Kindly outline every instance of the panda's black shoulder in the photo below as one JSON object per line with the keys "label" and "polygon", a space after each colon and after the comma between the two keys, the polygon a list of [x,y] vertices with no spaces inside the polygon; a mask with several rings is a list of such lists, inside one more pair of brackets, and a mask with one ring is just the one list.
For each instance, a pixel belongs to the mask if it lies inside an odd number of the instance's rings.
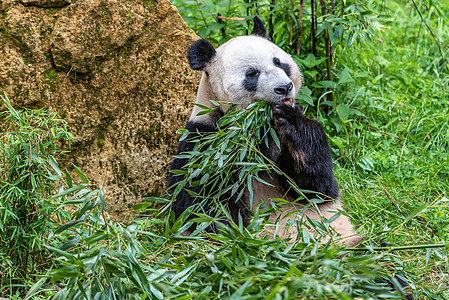
{"label": "panda's black shoulder", "polygon": [[185,128],[187,130],[191,133],[193,133],[193,134],[197,132],[203,133],[204,132],[213,132],[217,131],[217,128],[215,123],[204,122],[193,120],[189,120],[186,125]]}
{"label": "panda's black shoulder", "polygon": [[196,116],[190,119],[187,123],[185,127],[189,132],[213,132],[217,131],[217,124],[218,122],[224,115],[223,111],[219,107],[201,117]]}

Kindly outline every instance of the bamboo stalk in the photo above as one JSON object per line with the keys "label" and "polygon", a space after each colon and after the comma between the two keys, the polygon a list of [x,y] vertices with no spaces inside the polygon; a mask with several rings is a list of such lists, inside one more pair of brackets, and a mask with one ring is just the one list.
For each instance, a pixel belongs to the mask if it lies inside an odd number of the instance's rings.
{"label": "bamboo stalk", "polygon": [[[290,25],[289,28],[289,46],[291,47],[293,43],[293,24],[294,20],[293,17],[290,16],[291,20],[292,19],[289,25]],[[288,6],[293,7],[294,4],[290,1],[289,3],[290,5]]]}
{"label": "bamboo stalk", "polygon": [[[220,13],[218,13],[217,16],[217,20],[219,24],[221,24],[223,19],[225,20],[229,20],[225,17],[222,17]],[[221,30],[222,38],[225,39],[226,39],[226,34],[225,27],[222,27]]]}
{"label": "bamboo stalk", "polygon": [[[335,0],[331,0],[331,13],[334,14],[335,12]],[[332,45],[331,43],[330,47],[330,51],[331,61],[332,63],[332,59],[334,52]]]}
{"label": "bamboo stalk", "polygon": [[446,63],[444,55],[442,50],[440,46],[440,42],[431,28],[428,24],[424,19],[416,4],[414,0],[412,0],[412,2],[422,21],[428,29],[433,37],[442,58],[442,63],[444,64]]}
{"label": "bamboo stalk", "polygon": [[311,26],[312,42],[312,52],[315,57],[317,53],[316,50],[316,31],[315,27],[316,22],[315,7],[315,0],[311,0],[311,16],[312,22]]}
{"label": "bamboo stalk", "polygon": [[[246,16],[249,17],[250,11],[250,0],[245,1],[245,0],[244,1],[244,3],[247,3],[246,10]],[[248,27],[249,29],[248,25],[245,31],[246,36],[247,34],[248,36],[249,32]],[[230,3],[231,5],[231,2]],[[257,12],[257,9],[256,10]],[[257,16],[257,13],[256,14]]]}
{"label": "bamboo stalk", "polygon": [[[269,28],[268,29],[268,35],[272,40],[273,38],[274,32],[274,28],[273,19],[271,16],[268,21]],[[271,5],[271,11],[272,9],[276,3],[276,0],[272,0],[270,1]]]}
{"label": "bamboo stalk", "polygon": [[298,36],[296,50],[296,54],[298,55],[300,54],[301,46],[301,37],[303,29],[302,25],[303,13],[303,0],[300,0],[300,4],[298,22]]}
{"label": "bamboo stalk", "polygon": [[[332,65],[330,49],[329,37],[328,30],[326,29],[325,28],[323,33],[324,35],[325,46],[326,56],[327,76],[327,77],[329,81],[333,81],[332,76]],[[320,0],[321,11],[324,16],[326,14],[325,1],[326,0]],[[327,100],[333,102],[334,102],[333,92],[334,91],[330,90],[330,93],[327,94]],[[323,22],[325,19],[324,17]]]}

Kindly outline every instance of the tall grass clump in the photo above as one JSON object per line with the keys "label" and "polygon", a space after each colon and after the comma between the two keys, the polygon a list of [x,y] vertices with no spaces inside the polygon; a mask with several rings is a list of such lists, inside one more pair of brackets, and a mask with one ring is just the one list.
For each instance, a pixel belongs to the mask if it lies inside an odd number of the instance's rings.
{"label": "tall grass clump", "polygon": [[[104,234],[101,230],[108,219],[102,190],[90,190],[87,178],[77,166],[73,167],[79,178],[73,179],[69,172],[60,170],[57,161],[73,141],[73,136],[67,129],[67,123],[55,114],[44,109],[34,110],[28,109],[16,110],[6,95],[1,97],[6,109],[0,113],[3,128],[0,137],[0,296],[8,296],[12,299],[33,299],[39,295],[53,295],[55,287],[48,286],[51,269],[62,266],[51,252],[60,253],[77,245],[80,240],[86,243],[94,243],[102,238]],[[71,275],[75,270],[64,270],[64,280]],[[78,180],[82,184],[75,184]]]}
{"label": "tall grass clump", "polygon": [[49,267],[47,258],[49,252],[43,247],[56,223],[65,219],[60,209],[60,203],[54,201],[50,196],[54,191],[54,178],[52,174],[52,167],[56,164],[54,156],[61,152],[60,147],[71,142],[73,138],[66,128],[66,122],[58,117],[56,113],[49,113],[44,110],[15,110],[6,95],[1,97],[6,110],[0,114],[6,126],[5,131],[0,133],[0,274],[0,294],[5,295],[11,292],[13,286],[18,287],[34,273],[42,272]]}

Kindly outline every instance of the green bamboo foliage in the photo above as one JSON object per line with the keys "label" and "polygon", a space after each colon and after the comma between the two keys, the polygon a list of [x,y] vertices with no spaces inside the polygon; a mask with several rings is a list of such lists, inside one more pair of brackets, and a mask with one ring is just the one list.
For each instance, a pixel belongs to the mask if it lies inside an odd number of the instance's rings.
{"label": "green bamboo foliage", "polygon": [[[275,168],[273,164],[263,156],[259,148],[259,144],[264,143],[268,148],[268,137],[272,138],[279,147],[280,143],[275,131],[271,126],[272,113],[271,108],[266,102],[257,102],[249,105],[245,110],[235,110],[236,104],[232,105],[218,123],[218,133],[206,133],[192,140],[196,145],[192,151],[178,155],[179,158],[186,158],[190,161],[186,166],[186,170],[178,170],[174,172],[186,175],[186,181],[181,183],[177,189],[179,191],[186,182],[190,186],[201,185],[220,192],[215,195],[205,195],[201,193],[198,197],[216,201],[223,195],[227,193],[235,194],[239,193],[237,199],[241,197],[245,187],[249,187],[250,203],[252,207],[252,185],[253,179],[265,183],[259,175],[262,171],[270,173]],[[189,132],[181,128],[181,140],[187,138]],[[212,110],[204,107],[202,113],[208,113]],[[215,103],[218,107],[221,103]],[[217,202],[216,207],[221,206]]]}
{"label": "green bamboo foliage", "polygon": [[5,121],[6,130],[0,133],[0,274],[8,274],[9,282],[0,275],[0,284],[1,294],[8,290],[7,286],[13,283],[19,283],[33,273],[49,268],[47,257],[48,253],[43,246],[49,237],[56,222],[65,221],[65,215],[59,211],[60,204],[50,197],[54,190],[53,184],[56,179],[52,174],[57,167],[55,157],[60,151],[61,145],[66,145],[72,141],[73,137],[66,129],[66,122],[61,119],[54,113],[50,113],[44,110],[15,110],[6,95],[1,97],[6,109],[0,116]]}

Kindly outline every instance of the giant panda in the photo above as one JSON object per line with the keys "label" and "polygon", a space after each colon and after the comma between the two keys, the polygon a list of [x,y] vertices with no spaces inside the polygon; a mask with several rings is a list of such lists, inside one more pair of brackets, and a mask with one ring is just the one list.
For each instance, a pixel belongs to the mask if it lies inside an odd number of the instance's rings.
{"label": "giant panda", "polygon": [[[256,101],[266,101],[271,105],[273,114],[273,125],[281,142],[280,150],[271,140],[268,147],[261,147],[263,153],[286,174],[295,181],[298,187],[308,191],[306,198],[320,198],[325,201],[318,205],[320,214],[313,208],[304,208],[304,202],[292,204],[299,195],[289,188],[285,177],[277,174],[264,178],[271,186],[253,181],[254,199],[251,208],[247,192],[238,202],[235,195],[227,194],[222,196],[222,200],[229,208],[233,221],[238,222],[239,213],[246,226],[251,217],[251,213],[262,201],[269,205],[272,199],[283,198],[290,201],[291,205],[282,206],[282,212],[276,210],[268,220],[274,223],[279,217],[278,234],[281,238],[296,239],[299,227],[286,225],[288,220],[299,220],[307,222],[307,217],[321,222],[323,217],[328,220],[343,209],[339,199],[339,189],[333,173],[333,161],[325,132],[319,123],[306,117],[295,100],[296,96],[302,85],[302,75],[298,66],[291,57],[268,39],[265,26],[259,18],[255,16],[253,30],[249,36],[240,36],[232,39],[215,49],[211,43],[204,39],[197,40],[188,49],[187,58],[192,69],[203,71],[197,93],[196,103],[211,108],[217,108],[210,100],[221,102],[238,104],[237,108],[244,108],[249,104]],[[190,133],[189,137],[181,141],[179,145],[178,154],[192,150],[195,144],[188,141],[201,133],[217,131],[217,122],[223,115],[224,108],[220,106],[211,113],[198,114],[202,109],[196,105],[185,127]],[[363,238],[356,234],[349,219],[344,213],[330,224],[341,238],[336,242],[350,246],[356,246]],[[198,190],[202,187],[187,187],[177,194],[172,204],[172,210],[177,218],[188,208],[200,201],[187,192],[189,188]],[[173,193],[173,186],[185,177],[170,172],[168,180],[169,193]],[[187,158],[175,158],[169,170],[181,170],[187,162]],[[203,212],[208,212],[212,203],[206,203],[202,208]]]}

